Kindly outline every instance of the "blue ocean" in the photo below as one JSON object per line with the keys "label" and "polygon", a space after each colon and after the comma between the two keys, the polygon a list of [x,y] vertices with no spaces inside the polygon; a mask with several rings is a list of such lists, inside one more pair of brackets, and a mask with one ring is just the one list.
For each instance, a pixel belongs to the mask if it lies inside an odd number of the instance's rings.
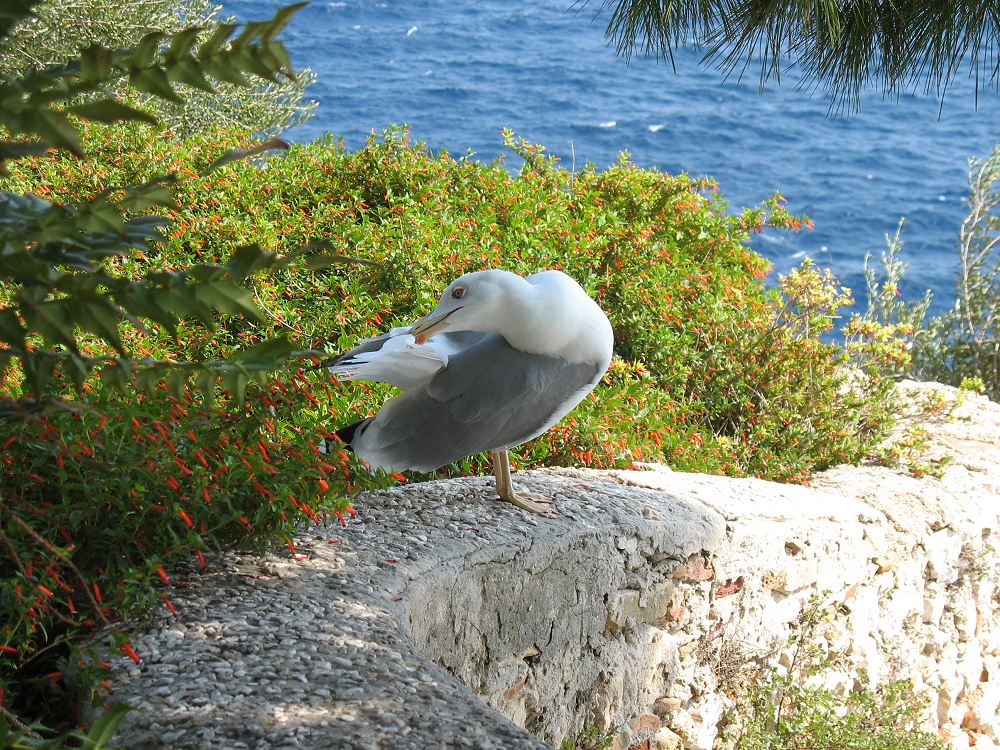
{"label": "blue ocean", "polygon": [[[831,116],[823,92],[802,90],[792,70],[760,93],[756,68],[737,81],[698,64],[702,54],[693,48],[676,53],[674,66],[639,54],[626,63],[606,41],[598,1],[582,6],[570,0],[536,0],[532,2],[441,0],[318,0],[298,13],[284,36],[296,66],[312,68],[319,80],[308,92],[319,104],[311,121],[286,133],[291,140],[310,140],[328,131],[342,137],[349,148],[361,147],[367,136],[397,122],[408,124],[414,138],[458,156],[470,151],[486,162],[504,152],[498,131],[505,126],[560,157],[567,168],[590,162],[605,167],[625,149],[639,167],[715,178],[733,210],[756,203],[779,189],[793,212],[809,214],[816,228],[799,233],[771,231],[754,240],[754,249],[770,258],[777,273],[785,273],[807,256],[830,268],[864,301],[863,258],[868,251],[878,256],[902,216],[906,218],[904,260],[910,265],[903,294],[914,297],[931,288],[936,311],[951,305],[957,268],[956,237],[966,208],[968,157],[984,157],[1000,139],[1000,95],[992,89],[976,91],[963,70],[950,88],[942,106],[936,95],[919,92],[884,101],[876,92],[863,97],[861,112],[850,116]],[[260,0],[225,0],[225,11],[244,21],[268,17],[283,3]]]}

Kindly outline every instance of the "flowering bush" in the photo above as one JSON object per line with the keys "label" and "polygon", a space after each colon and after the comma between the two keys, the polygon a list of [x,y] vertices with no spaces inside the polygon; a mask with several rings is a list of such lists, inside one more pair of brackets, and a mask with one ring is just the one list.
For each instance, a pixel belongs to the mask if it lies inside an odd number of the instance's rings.
{"label": "flowering bush", "polygon": [[[0,192],[0,518],[0,542],[6,552],[0,564],[0,746],[102,746],[120,721],[124,707],[112,706],[84,733],[73,728],[61,736],[59,724],[76,721],[76,702],[97,686],[99,670],[74,647],[79,635],[149,600],[149,571],[169,581],[163,562],[192,549],[203,563],[202,545],[278,536],[290,521],[284,505],[315,519],[311,502],[340,514],[345,490],[324,478],[335,465],[303,457],[287,430],[211,409],[219,384],[232,405],[243,403],[248,383],[267,386],[267,377],[293,348],[285,339],[258,340],[225,361],[208,361],[178,343],[179,360],[156,340],[177,335],[179,319],[214,330],[219,322],[261,318],[242,282],[257,270],[285,265],[310,252],[304,247],[282,257],[247,246],[234,250],[228,262],[175,266],[149,264],[139,273],[121,272],[130,253],[156,255],[163,219],[150,210],[172,206],[171,176],[164,173],[55,203],[38,197],[44,186]],[[112,86],[181,105],[177,83],[219,95],[210,78],[253,87],[253,76],[272,81],[290,65],[284,46],[274,38],[297,8],[292,5],[236,34],[232,24],[199,39],[202,29],[144,33],[125,49],[112,49],[95,42],[64,65],[45,66],[0,79],[0,175],[17,159],[62,151],[82,156],[78,121],[158,123],[151,114],[107,93]],[[6,42],[16,24],[38,21],[38,0],[25,0],[1,14],[0,42]],[[272,140],[237,153],[222,154],[213,167],[283,143]],[[116,401],[111,386],[149,394]],[[205,401],[194,405],[187,386],[194,376]],[[242,454],[246,440],[262,455],[257,465]],[[277,383],[258,400],[277,400]],[[289,455],[299,460],[293,471],[283,470]],[[173,528],[180,522],[189,530],[185,540]],[[139,659],[128,643],[119,643],[126,655]],[[197,489],[205,506],[191,506]],[[175,395],[169,404],[161,395],[163,388]]]}
{"label": "flowering bush", "polygon": [[[623,159],[604,171],[588,166],[573,175],[507,133],[508,144],[526,159],[516,178],[500,167],[430,153],[395,129],[353,153],[331,140],[293,146],[286,155],[261,164],[235,163],[200,177],[196,169],[246,141],[238,132],[185,141],[131,127],[90,131],[87,148],[99,165],[51,158],[19,163],[8,182],[58,201],[96,193],[105,187],[168,171],[180,174],[170,231],[158,258],[137,256],[120,261],[123,273],[216,260],[251,242],[274,253],[321,237],[344,253],[370,262],[331,271],[285,270],[254,282],[254,300],[271,318],[268,325],[232,319],[215,332],[181,324],[176,341],[163,337],[143,342],[151,354],[222,356],[259,337],[283,331],[297,346],[343,350],[361,337],[410,320],[433,305],[441,288],[462,272],[499,266],[521,273],[560,267],[579,281],[607,311],[615,330],[617,360],[602,386],[565,423],[522,450],[521,466],[556,462],[611,466],[638,460],[665,460],[679,468],[803,481],[816,468],[863,457],[877,439],[888,412],[880,368],[905,352],[874,347],[874,332],[857,331],[849,350],[821,340],[850,296],[829,276],[807,265],[774,287],[764,285],[768,262],[747,248],[749,233],[767,226],[788,228],[809,222],[788,213],[780,196],[733,216],[711,182],[638,169]],[[387,390],[354,384],[347,390],[362,413],[374,410]],[[858,389],[843,388],[850,374],[847,363],[868,373]]]}
{"label": "flowering bush", "polygon": [[[88,410],[75,413],[62,410],[6,428],[0,468],[7,556],[0,562],[3,617],[0,633],[4,690],[18,705],[57,705],[65,719],[82,698],[75,689],[93,669],[91,656],[68,648],[83,630],[142,613],[155,603],[174,613],[175,609],[164,589],[179,561],[205,568],[205,553],[235,545],[261,549],[272,541],[283,540],[294,555],[293,532],[304,520],[343,520],[359,475],[372,487],[387,481],[365,473],[345,451],[323,455],[315,448],[329,409],[344,406],[313,394],[314,386],[298,373],[287,379],[274,378],[237,408],[209,409],[186,393],[178,398],[162,391],[125,399],[101,390],[92,392]],[[141,658],[119,634],[116,645],[133,659]],[[45,656],[54,650],[61,656],[56,667]],[[294,413],[294,422],[270,415]]]}
{"label": "flowering bush", "polygon": [[900,298],[899,288],[906,268],[900,257],[904,245],[901,237],[903,221],[893,237],[887,237],[887,248],[880,258],[881,275],[866,256],[865,268],[868,290],[868,306],[864,318],[892,327],[905,328],[912,343],[911,357],[898,365],[899,371],[923,380],[933,380],[961,387],[966,381],[980,383],[979,388],[993,399],[1000,399],[1000,335],[997,330],[1000,319],[1000,148],[998,144],[985,159],[969,159],[967,213],[959,230],[957,251],[958,259],[954,300],[950,308],[928,320],[927,316],[932,294],[928,290],[919,301]]}
{"label": "flowering bush", "polygon": [[[428,151],[396,129],[350,153],[332,139],[292,146],[282,158],[229,164],[204,175],[199,168],[248,142],[245,133],[226,131],[187,140],[130,125],[85,130],[86,161],[51,154],[13,164],[0,188],[36,194],[56,203],[86,199],[109,188],[166,173],[178,175],[169,225],[157,250],[106,260],[124,277],[219,261],[249,243],[276,254],[321,237],[340,254],[366,261],[329,270],[290,266],[252,281],[253,303],[265,312],[265,321],[220,316],[215,330],[183,320],[172,331],[152,330],[128,344],[144,356],[167,360],[224,357],[280,332],[300,349],[344,350],[362,337],[412,320],[433,305],[442,287],[464,272],[495,266],[522,273],[560,267],[579,281],[608,313],[616,333],[616,358],[600,386],[562,423],[518,451],[520,468],[542,465],[628,466],[636,461],[665,461],[677,469],[802,481],[816,468],[864,457],[880,438],[892,408],[880,373],[885,353],[859,339],[850,351],[821,339],[849,298],[830,276],[806,265],[771,288],[763,284],[769,265],[746,246],[750,234],[766,227],[799,228],[809,220],[789,214],[780,196],[732,216],[711,182],[638,169],[625,157],[604,171],[588,166],[571,175],[536,148],[505,134],[509,147],[525,161],[520,173]],[[184,383],[163,383],[143,398],[114,395],[91,376],[88,411],[3,426],[0,478],[10,509],[5,523],[13,552],[3,562],[3,630],[5,687],[28,697],[57,689],[33,664],[45,639],[88,620],[133,613],[160,597],[175,560],[196,558],[221,545],[289,541],[296,522],[343,511],[352,492],[398,480],[363,470],[347,452],[319,456],[314,448],[323,432],[375,411],[389,389],[357,382],[342,386],[325,373],[293,374],[247,387],[244,405],[216,411],[189,394]],[[442,473],[481,472],[483,457],[472,457]],[[50,531],[43,539],[19,530],[18,518]],[[88,575],[101,587],[103,599],[80,587]],[[64,675],[81,666],[66,658]]]}

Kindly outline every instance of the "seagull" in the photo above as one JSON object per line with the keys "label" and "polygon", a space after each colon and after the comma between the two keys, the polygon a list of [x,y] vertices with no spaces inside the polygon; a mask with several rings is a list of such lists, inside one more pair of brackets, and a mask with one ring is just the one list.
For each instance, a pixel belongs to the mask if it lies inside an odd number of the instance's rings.
{"label": "seagull", "polygon": [[490,454],[498,497],[530,513],[548,515],[554,510],[554,501],[541,495],[515,491],[511,478],[508,450],[540,435],[568,414],[597,385],[610,363],[613,347],[613,330],[604,312],[571,277],[558,270],[546,270],[523,277],[505,270],[491,269],[462,275],[446,287],[435,310],[408,326],[395,328],[319,365],[327,368],[341,380],[356,379],[389,383],[403,391],[387,401],[375,415],[338,429],[336,435],[370,466],[390,472],[411,471],[429,472],[483,450]]}

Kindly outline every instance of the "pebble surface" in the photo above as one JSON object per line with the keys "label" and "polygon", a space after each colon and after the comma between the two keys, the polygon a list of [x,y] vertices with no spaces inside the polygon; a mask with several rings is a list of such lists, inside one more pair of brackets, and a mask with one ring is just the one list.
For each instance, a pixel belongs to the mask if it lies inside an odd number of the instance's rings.
{"label": "pebble surface", "polygon": [[[114,698],[134,706],[114,740],[128,748],[207,748],[250,749],[335,748],[346,750],[427,748],[536,749],[548,746],[486,705],[450,674],[418,653],[402,622],[410,616],[400,594],[441,545],[461,541],[455,553],[485,545],[527,543],[523,526],[555,522],[531,517],[492,499],[492,479],[439,481],[431,499],[404,486],[357,499],[359,514],[347,526],[313,527],[296,539],[297,560],[287,551],[262,559],[230,554],[216,558],[207,573],[192,570],[174,577],[169,594],[179,614],[131,640],[143,663],[114,658]],[[526,482],[552,494],[552,479]],[[566,499],[562,513],[571,516],[579,505]]]}

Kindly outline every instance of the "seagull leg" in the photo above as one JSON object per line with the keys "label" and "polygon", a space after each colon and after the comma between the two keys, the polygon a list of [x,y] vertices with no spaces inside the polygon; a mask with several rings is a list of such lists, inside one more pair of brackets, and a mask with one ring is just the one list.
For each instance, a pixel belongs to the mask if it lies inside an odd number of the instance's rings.
{"label": "seagull leg", "polygon": [[515,491],[512,484],[508,454],[506,449],[490,453],[496,482],[496,491],[499,498],[529,512],[541,515],[552,515],[555,511],[554,500],[535,493],[519,493]]}

